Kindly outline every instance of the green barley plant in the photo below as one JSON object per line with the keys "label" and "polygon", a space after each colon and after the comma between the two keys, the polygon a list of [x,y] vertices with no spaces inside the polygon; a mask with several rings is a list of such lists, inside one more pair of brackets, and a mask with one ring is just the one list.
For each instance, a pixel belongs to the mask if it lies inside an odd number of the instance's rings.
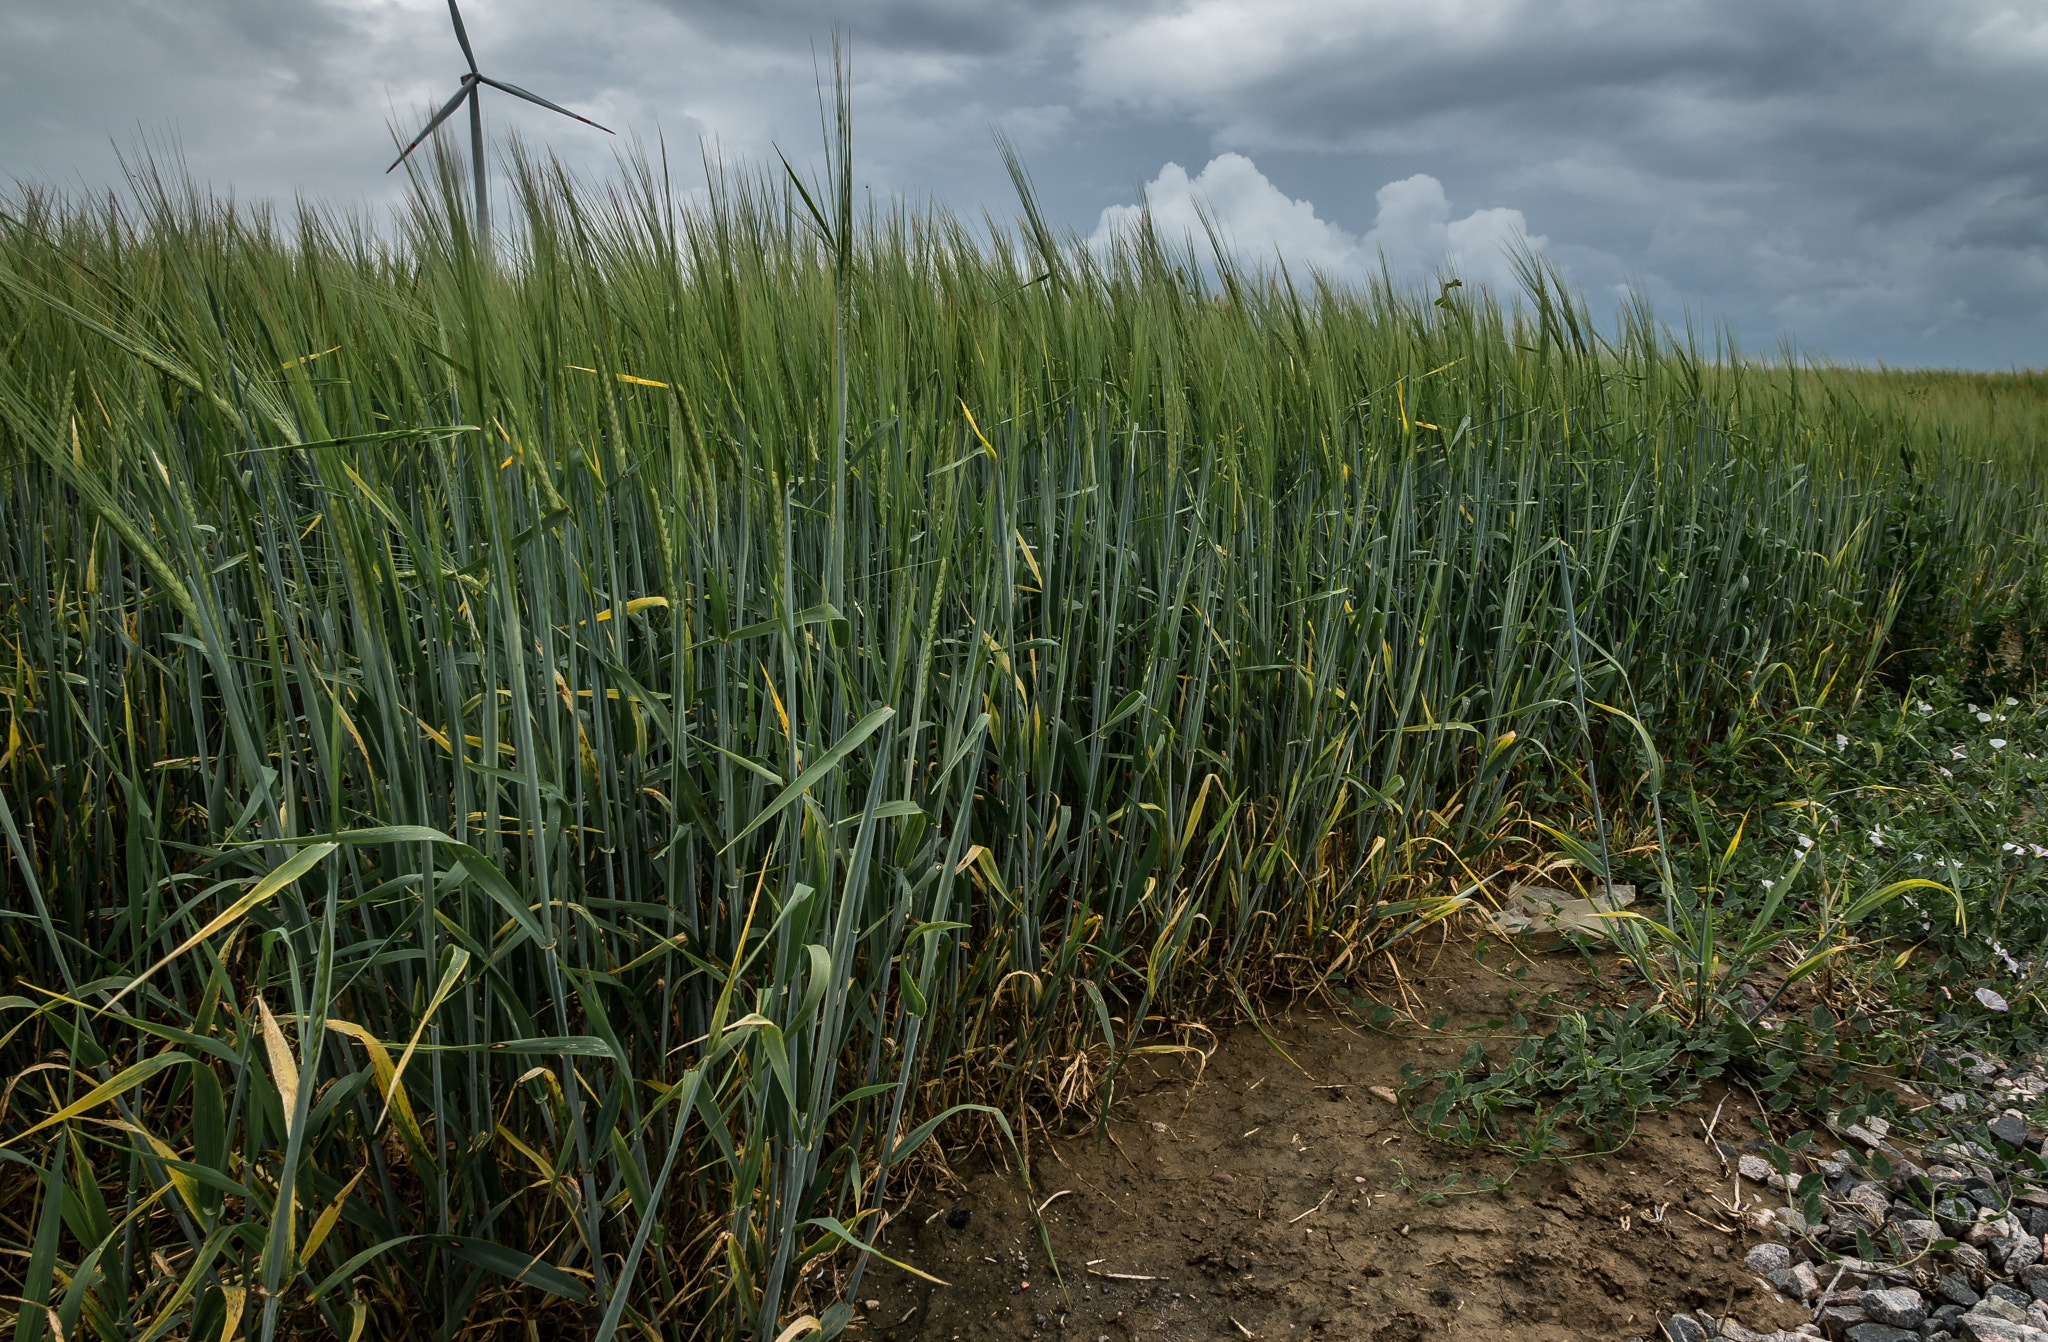
{"label": "green barley plant", "polygon": [[719,172],[704,204],[682,208],[657,160],[595,185],[513,147],[518,218],[487,256],[469,233],[452,164],[430,168],[397,222],[238,207],[145,168],[134,208],[18,188],[0,216],[0,974],[0,1236],[15,1342],[78,1337],[496,1336],[793,1337],[842,1331],[862,1272],[944,1141],[1018,1161],[1063,1104],[1105,1110],[1132,1052],[1187,1047],[1191,1027],[1259,991],[1336,986],[1382,947],[1471,899],[1533,817],[1582,843],[1641,814],[1641,742],[1617,705],[1668,755],[1821,691],[1847,696],[1885,675],[1900,603],[1922,592],[1915,637],[2021,616],[2047,526],[2040,461],[2023,442],[1871,417],[1857,378],[1747,361],[1726,342],[1672,334],[1634,304],[1608,329],[1538,260],[1516,299],[1462,286],[1430,295],[1239,266],[1146,227],[1097,250],[1043,222],[1020,166],[1016,226],[856,198],[844,99],[822,177]]}

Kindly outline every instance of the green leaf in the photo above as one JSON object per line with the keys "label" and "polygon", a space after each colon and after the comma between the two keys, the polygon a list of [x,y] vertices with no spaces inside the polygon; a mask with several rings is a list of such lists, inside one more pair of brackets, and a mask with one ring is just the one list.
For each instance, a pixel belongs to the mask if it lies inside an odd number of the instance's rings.
{"label": "green leaf", "polygon": [[873,710],[852,727],[833,747],[807,767],[756,815],[754,819],[721,849],[721,853],[738,844],[808,790],[840,763],[895,713],[894,708],[885,705]]}

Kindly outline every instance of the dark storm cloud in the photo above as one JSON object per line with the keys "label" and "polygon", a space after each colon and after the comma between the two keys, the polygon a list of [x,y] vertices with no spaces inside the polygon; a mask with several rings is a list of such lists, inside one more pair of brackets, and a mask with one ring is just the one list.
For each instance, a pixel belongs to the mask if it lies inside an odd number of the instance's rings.
{"label": "dark storm cloud", "polygon": [[[2034,180],[2048,147],[2039,112],[2048,65],[2048,7],[1955,0],[1942,4],[1778,0],[1387,3],[1309,3],[1263,8],[1195,0],[1122,27],[1104,26],[1080,57],[1081,81],[1097,104],[1206,125],[1216,146],[1293,168],[1289,187],[1362,220],[1366,192],[1406,172],[1429,170],[1465,205],[1513,205],[1558,242],[1584,280],[1644,274],[1654,294],[1729,311],[1754,338],[1803,317],[1809,341],[1848,356],[2038,362],[2048,358],[2048,330],[2038,312],[2048,293]],[[1310,184],[1319,169],[1340,179],[1334,186]]]}
{"label": "dark storm cloud", "polygon": [[[1232,236],[1245,249],[1356,271],[1384,248],[1415,276],[1447,245],[1473,275],[1499,275],[1498,240],[1524,227],[1602,303],[1631,278],[1668,310],[1727,315],[1758,345],[1785,328],[1834,355],[1918,362],[2048,363],[2048,14],[2048,0],[1093,0],[583,0],[470,0],[466,16],[484,68],[651,142],[657,130],[688,168],[702,135],[729,161],[760,161],[776,145],[801,158],[818,143],[816,76],[837,27],[853,38],[858,160],[874,188],[1008,212],[1010,191],[987,137],[993,122],[1019,137],[1049,210],[1087,234],[1145,181],[1189,218],[1193,192],[1225,192]],[[244,195],[382,203],[403,186],[382,176],[393,126],[407,138],[463,68],[438,0],[17,0],[0,8],[0,171],[31,180],[102,184],[116,175],[109,144],[174,133],[195,175]],[[486,108],[493,134],[518,132],[586,172],[604,172],[621,143],[501,97]]]}

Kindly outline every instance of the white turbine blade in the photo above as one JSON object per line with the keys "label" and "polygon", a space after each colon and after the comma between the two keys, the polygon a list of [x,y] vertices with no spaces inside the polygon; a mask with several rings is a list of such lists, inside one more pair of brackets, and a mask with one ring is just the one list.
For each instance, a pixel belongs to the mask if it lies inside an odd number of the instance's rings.
{"label": "white turbine blade", "polygon": [[449,7],[456,35],[467,60],[472,74],[477,73],[478,67],[458,8],[454,0],[449,0]]}
{"label": "white turbine blade", "polygon": [[437,112],[413,141],[407,144],[399,156],[387,170],[387,174],[394,169],[444,121],[454,112],[464,99],[473,93],[473,84],[466,78],[461,89]]}
{"label": "white turbine blade", "polygon": [[500,90],[604,131],[609,134],[616,134],[606,127],[519,87],[478,74],[477,78],[482,82]]}

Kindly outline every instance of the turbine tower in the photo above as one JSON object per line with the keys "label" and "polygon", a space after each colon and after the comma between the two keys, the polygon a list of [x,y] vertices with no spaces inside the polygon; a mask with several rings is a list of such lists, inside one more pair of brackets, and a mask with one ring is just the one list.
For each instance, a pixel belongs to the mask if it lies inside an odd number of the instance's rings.
{"label": "turbine tower", "polygon": [[447,0],[454,30],[469,67],[468,72],[461,77],[459,90],[439,109],[416,138],[407,145],[386,172],[392,171],[467,99],[468,104],[474,181],[476,232],[482,246],[488,246],[490,234],[487,195],[487,175],[479,93],[481,86],[487,85],[611,134],[610,129],[524,89],[481,74],[455,0]]}

